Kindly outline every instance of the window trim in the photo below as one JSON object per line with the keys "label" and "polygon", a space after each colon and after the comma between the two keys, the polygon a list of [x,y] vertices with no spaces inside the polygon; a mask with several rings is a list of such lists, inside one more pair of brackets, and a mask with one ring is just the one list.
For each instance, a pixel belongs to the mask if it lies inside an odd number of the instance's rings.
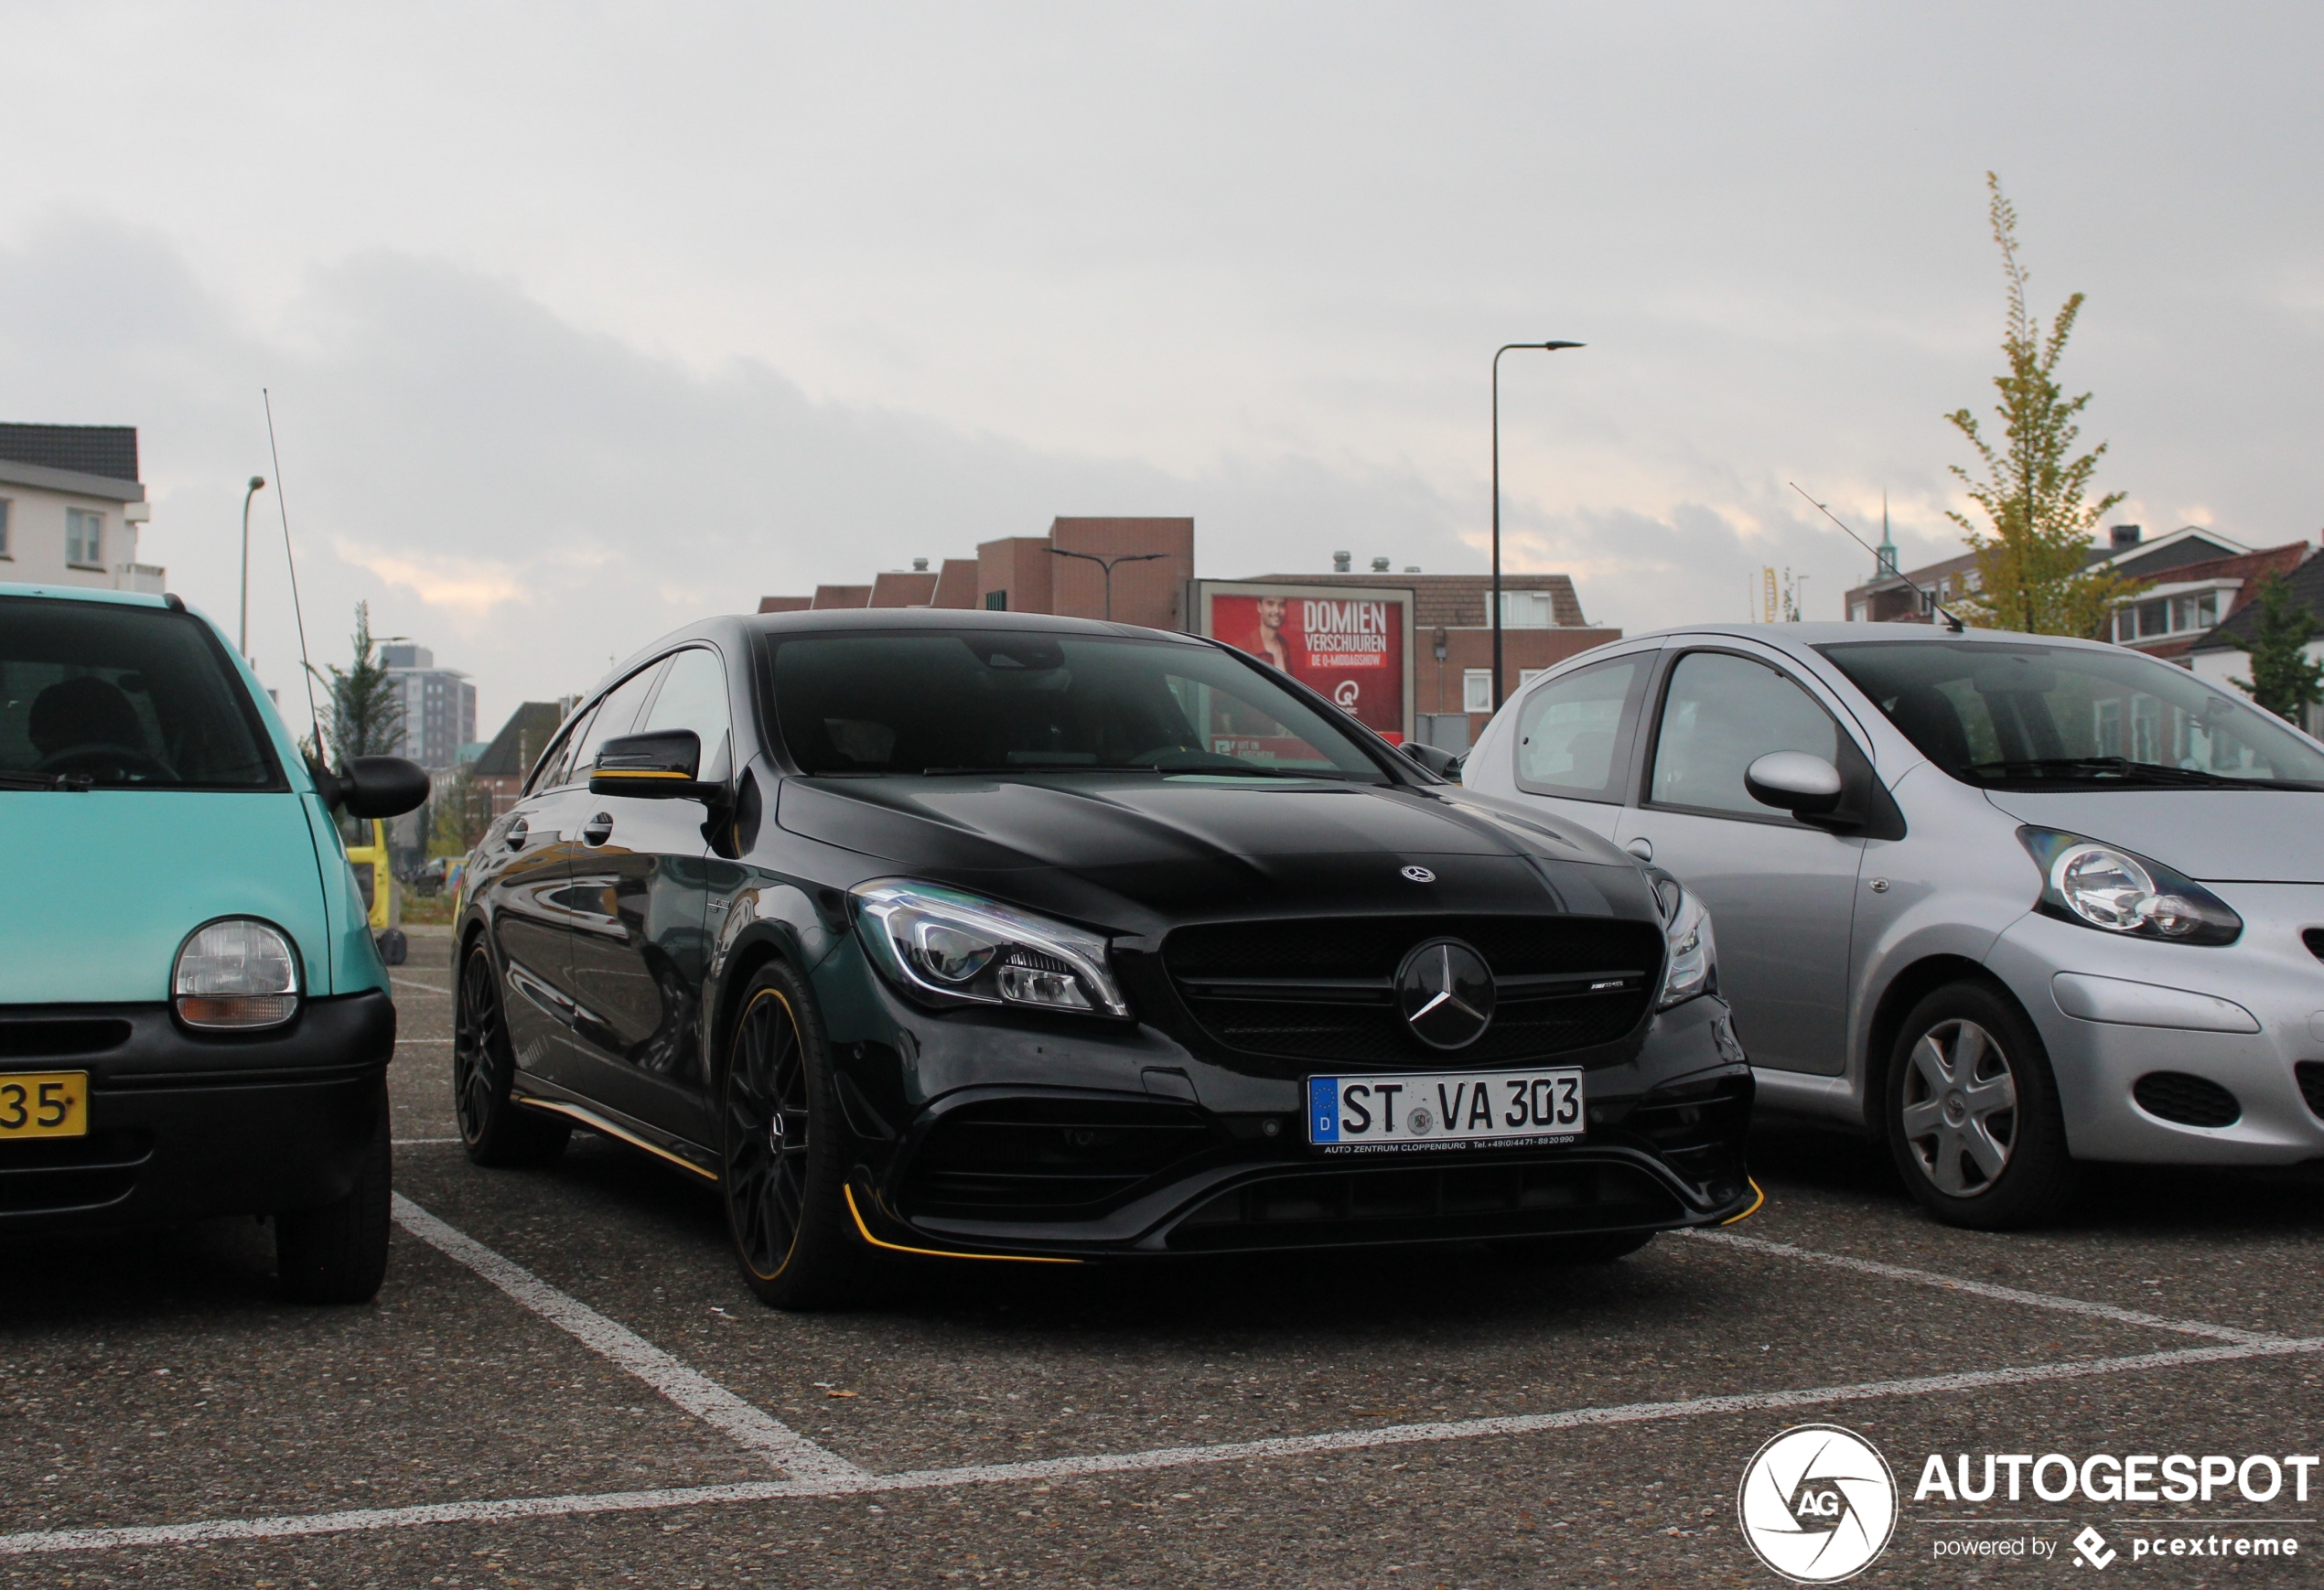
{"label": "window trim", "polygon": [[1839,716],[1796,671],[1770,659],[1730,646],[1712,644],[1669,649],[1653,683],[1652,725],[1632,777],[1637,809],[1798,829],[1826,830],[1794,814],[1770,808],[1762,813],[1658,801],[1652,797],[1652,779],[1671,684],[1678,668],[1688,656],[1709,653],[1730,656],[1769,668],[1795,687],[1831,721],[1835,732],[1836,762],[1845,789],[1856,782],[1860,772],[1877,784],[1868,754],[1856,743]]}
{"label": "window trim", "polygon": [[[1463,696],[1463,712],[1469,714],[1482,713],[1490,714],[1495,710],[1490,703],[1491,669],[1463,668],[1462,672]],[[1489,704],[1482,707],[1471,706],[1469,700],[1470,682],[1482,680]]]}
{"label": "window trim", "polygon": [[[1551,671],[1512,698],[1515,712],[1510,721],[1512,783],[1522,791],[1552,799],[1577,800],[1619,807],[1628,805],[1634,780],[1633,762],[1638,742],[1637,731],[1646,697],[1653,693],[1658,679],[1655,662],[1662,648],[1650,646],[1619,652],[1568,670]],[[1628,662],[1638,663],[1637,673],[1625,693],[1609,762],[1608,781],[1601,793],[1583,794],[1566,787],[1529,782],[1522,770],[1522,725],[1531,694],[1579,674]]]}

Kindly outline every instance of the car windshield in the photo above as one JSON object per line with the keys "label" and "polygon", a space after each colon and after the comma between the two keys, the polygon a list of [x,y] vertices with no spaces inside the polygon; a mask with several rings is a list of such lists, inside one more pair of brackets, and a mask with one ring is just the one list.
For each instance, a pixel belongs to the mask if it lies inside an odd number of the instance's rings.
{"label": "car windshield", "polygon": [[124,604],[27,597],[0,597],[0,790],[133,787],[179,790],[286,789],[260,719],[225,651],[206,623],[183,612]]}
{"label": "car windshield", "polygon": [[2134,652],[2013,642],[1927,640],[1837,643],[1818,648],[1931,760],[1963,781],[2007,788],[2324,788],[2324,755],[2270,714],[2206,687],[2185,670]]}
{"label": "car windshield", "polygon": [[1095,636],[984,631],[808,636],[780,640],[773,660],[776,718],[796,765],[810,774],[1041,775],[1129,770],[1193,778],[1301,778],[1383,784],[1387,779],[1348,731],[1249,664],[1210,646]]}

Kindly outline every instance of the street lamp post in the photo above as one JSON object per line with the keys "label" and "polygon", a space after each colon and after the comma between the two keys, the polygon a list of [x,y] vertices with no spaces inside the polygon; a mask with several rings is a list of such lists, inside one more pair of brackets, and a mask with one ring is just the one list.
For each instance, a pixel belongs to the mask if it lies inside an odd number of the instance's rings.
{"label": "street lamp post", "polygon": [[256,491],[264,488],[266,482],[263,477],[253,476],[249,480],[242,510],[241,575],[241,609],[239,637],[239,649],[247,662],[249,657],[247,638],[249,547],[249,520],[251,502]]}
{"label": "street lamp post", "polygon": [[1168,553],[1120,554],[1108,558],[1096,554],[1076,552],[1052,546],[1049,549],[1053,554],[1098,563],[1103,571],[1104,584],[1104,615],[1107,620],[1111,620],[1111,577],[1115,566],[1127,562],[1153,560],[1167,557]]}
{"label": "street lamp post", "polygon": [[1498,419],[1498,371],[1501,355],[1516,349],[1536,349],[1547,351],[1579,348],[1586,345],[1571,341],[1552,340],[1538,344],[1509,344],[1497,350],[1492,360],[1492,432],[1491,607],[1492,652],[1491,706],[1496,712],[1503,698],[1503,622],[1501,591],[1501,506]]}

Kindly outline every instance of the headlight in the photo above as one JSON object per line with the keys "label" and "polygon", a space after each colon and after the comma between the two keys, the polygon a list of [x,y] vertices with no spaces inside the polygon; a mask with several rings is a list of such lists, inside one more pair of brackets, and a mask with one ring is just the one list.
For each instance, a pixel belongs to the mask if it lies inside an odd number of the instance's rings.
{"label": "headlight", "polygon": [[2069,833],[2029,826],[2019,829],[2019,838],[2043,871],[2040,909],[2053,917],[2123,935],[2213,946],[2233,943],[2243,926],[2236,912],[2200,885],[2145,857]]}
{"label": "headlight", "polygon": [[888,977],[925,1002],[1008,1004],[1060,1012],[1126,1017],[1131,1014],[1108,969],[1106,941],[1102,936],[968,894],[926,884],[890,880],[858,886],[853,892],[857,932],[873,960]]}
{"label": "headlight", "polygon": [[250,919],[229,919],[209,923],[188,937],[178,954],[172,975],[173,1004],[178,1018],[188,1026],[208,1029],[251,1029],[278,1026],[295,1015],[300,994],[297,960],[285,934],[266,923]]}
{"label": "headlight", "polygon": [[1653,879],[1665,923],[1666,966],[1656,1009],[1664,1010],[1716,989],[1715,939],[1710,916],[1701,901],[1665,873]]}

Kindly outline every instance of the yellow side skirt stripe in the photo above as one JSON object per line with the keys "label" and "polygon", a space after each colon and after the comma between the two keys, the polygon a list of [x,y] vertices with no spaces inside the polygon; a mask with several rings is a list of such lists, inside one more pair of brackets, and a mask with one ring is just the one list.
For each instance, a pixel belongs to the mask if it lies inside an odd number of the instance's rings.
{"label": "yellow side skirt stripe", "polygon": [[588,1110],[564,1102],[522,1095],[511,1095],[512,1099],[525,1107],[565,1115],[598,1131],[651,1154],[708,1180],[717,1181],[717,1174],[701,1166],[619,1126]]}

